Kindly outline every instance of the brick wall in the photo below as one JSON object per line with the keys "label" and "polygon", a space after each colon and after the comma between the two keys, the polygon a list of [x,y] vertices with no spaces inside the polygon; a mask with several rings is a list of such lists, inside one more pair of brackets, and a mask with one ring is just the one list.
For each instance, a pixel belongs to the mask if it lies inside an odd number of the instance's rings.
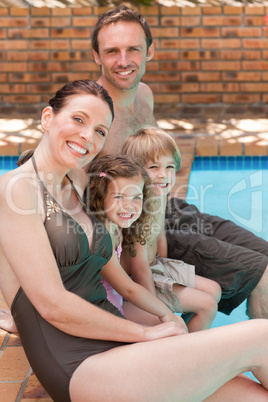
{"label": "brick wall", "polygon": [[[144,80],[154,91],[156,106],[173,104],[173,106],[201,104],[212,105],[218,104],[229,105],[239,104],[264,106],[268,99],[268,28],[265,24],[265,16],[268,11],[268,7],[260,5],[193,7],[166,7],[157,5],[150,7],[140,7],[141,13],[145,16],[151,27],[156,49],[154,59],[148,63]],[[66,8],[0,8],[0,111],[2,115],[15,113],[28,114],[40,110],[57,88],[67,82],[79,78],[98,79],[99,69],[94,62],[91,52],[90,36],[98,15],[107,9],[101,7],[73,8]]]}

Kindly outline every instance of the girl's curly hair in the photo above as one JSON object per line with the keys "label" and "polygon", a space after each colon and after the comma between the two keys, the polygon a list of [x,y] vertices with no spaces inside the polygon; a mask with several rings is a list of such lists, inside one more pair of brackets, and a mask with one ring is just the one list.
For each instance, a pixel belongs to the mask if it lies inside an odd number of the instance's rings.
{"label": "girl's curly hair", "polygon": [[85,202],[91,213],[94,213],[100,221],[105,222],[104,200],[107,194],[109,183],[118,178],[132,178],[139,175],[144,180],[143,195],[143,206],[141,216],[128,228],[122,229],[123,239],[123,247],[128,248],[130,255],[134,257],[136,253],[134,244],[137,240],[141,245],[145,245],[149,238],[151,224],[154,219],[153,214],[153,199],[150,193],[151,183],[148,174],[142,166],[131,158],[125,155],[105,155],[94,160],[87,166],[88,184],[84,194]]}

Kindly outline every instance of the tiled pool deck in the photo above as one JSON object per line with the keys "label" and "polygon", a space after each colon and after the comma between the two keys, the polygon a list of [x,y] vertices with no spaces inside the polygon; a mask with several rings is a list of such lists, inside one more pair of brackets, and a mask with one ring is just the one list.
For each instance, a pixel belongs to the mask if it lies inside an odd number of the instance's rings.
{"label": "tiled pool deck", "polygon": [[[173,133],[182,155],[182,166],[177,175],[177,182],[172,192],[183,198],[186,196],[188,180],[194,156],[267,156],[268,144],[268,122],[263,111],[259,110],[252,113],[237,114],[230,116],[221,110],[215,109],[194,115],[193,110],[189,110],[179,116],[165,113],[165,118],[156,111],[157,120],[160,127]],[[0,329],[0,402],[17,402],[52,401],[41,386],[32,372],[24,353],[18,335],[8,333]],[[35,147],[38,143],[42,133],[39,123],[40,122],[27,118],[0,119],[0,155],[15,156],[27,149]],[[5,164],[14,164],[14,158],[4,158],[0,158],[0,170],[12,167]],[[7,308],[0,292],[0,308]]]}

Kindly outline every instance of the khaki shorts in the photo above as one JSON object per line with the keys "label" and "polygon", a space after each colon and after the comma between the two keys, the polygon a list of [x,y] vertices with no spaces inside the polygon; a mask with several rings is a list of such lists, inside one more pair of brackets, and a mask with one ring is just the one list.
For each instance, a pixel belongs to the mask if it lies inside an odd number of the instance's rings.
{"label": "khaki shorts", "polygon": [[195,266],[187,264],[182,261],[178,260],[174,260],[167,258],[157,258],[151,266],[157,297],[162,301],[174,312],[183,313],[182,305],[177,296],[173,291],[174,284],[176,284],[188,287],[195,288]]}

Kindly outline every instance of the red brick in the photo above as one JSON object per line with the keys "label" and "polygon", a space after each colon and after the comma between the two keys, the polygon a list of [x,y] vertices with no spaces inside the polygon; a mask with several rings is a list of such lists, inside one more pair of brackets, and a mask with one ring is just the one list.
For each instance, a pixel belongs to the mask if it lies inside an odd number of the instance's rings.
{"label": "red brick", "polygon": [[71,71],[87,71],[85,72],[94,71],[99,71],[99,66],[94,63],[88,62],[75,62],[71,64]]}
{"label": "red brick", "polygon": [[256,71],[250,72],[237,71],[235,72],[229,71],[231,72],[223,72],[222,79],[225,81],[260,81],[261,77],[261,73]]}
{"label": "red brick", "polygon": [[239,84],[237,83],[225,83],[220,82],[216,83],[202,83],[200,87],[201,91],[204,92],[238,92],[239,90]]}
{"label": "red brick", "polygon": [[81,72],[75,73],[76,72],[71,73],[65,72],[67,73],[52,73],[52,78],[53,82],[65,83],[80,79],[87,79],[89,78],[89,74],[88,72],[82,73]]}
{"label": "red brick", "polygon": [[11,50],[26,50],[28,45],[28,44],[27,40],[10,40],[8,41],[0,41],[0,50],[8,49]]}
{"label": "red brick", "polygon": [[192,73],[187,72],[183,72],[182,75],[182,80],[186,82],[193,82],[212,81],[219,81],[221,76],[219,72],[190,72]]}
{"label": "red brick", "polygon": [[240,70],[240,62],[230,61],[218,61],[220,62],[212,61],[206,61],[202,62],[202,70],[213,70],[217,71],[234,70]]}
{"label": "red brick", "polygon": [[21,84],[16,84],[11,83],[13,84],[0,84],[0,93],[4,94],[7,93],[24,93],[25,91],[25,85]]}
{"label": "red brick", "polygon": [[46,18],[34,17],[36,18],[31,18],[31,27],[39,28],[44,27],[50,27],[51,19],[52,18]]}
{"label": "red brick", "polygon": [[160,91],[160,84],[154,83],[156,84],[150,83],[149,82],[149,86],[153,93],[159,93]]}
{"label": "red brick", "polygon": [[176,94],[170,94],[166,95],[162,94],[156,94],[155,96],[154,94],[154,99],[155,103],[176,103],[180,102],[180,95]]}
{"label": "red brick", "polygon": [[9,51],[11,52],[7,52],[7,59],[9,62],[16,61],[27,61],[28,57],[28,54],[25,52]]}
{"label": "red brick", "polygon": [[[181,25],[180,17],[178,16],[164,16],[166,17],[161,17],[160,21],[160,25],[164,27],[165,26],[173,26],[177,27],[177,26]],[[151,27],[151,24],[150,25]]]}
{"label": "red brick", "polygon": [[49,50],[51,46],[51,41],[47,40],[31,40],[29,43],[30,49],[33,50]]}
{"label": "red brick", "polygon": [[204,16],[202,20],[204,26],[219,26],[228,25],[226,26],[235,25],[241,25],[242,23],[242,17],[240,16],[235,16],[229,17],[223,15],[219,16]]}
{"label": "red brick", "polygon": [[3,354],[1,357],[0,375],[1,381],[23,381],[29,368],[29,364],[26,358],[22,347],[10,347],[5,349]]}
{"label": "red brick", "polygon": [[268,81],[268,72],[266,71],[262,73],[262,78],[264,81]]}
{"label": "red brick", "polygon": [[249,51],[243,50],[222,50],[220,53],[220,59],[225,60],[260,60],[261,56],[261,51],[259,50],[247,50]]}
{"label": "red brick", "polygon": [[223,27],[221,30],[223,38],[224,37],[260,37],[262,33],[261,28],[257,27],[230,27],[232,28],[227,27]]}
{"label": "red brick", "polygon": [[71,26],[71,22],[72,22],[71,18],[67,16],[66,17],[62,16],[64,17],[58,16],[60,17],[52,17],[48,20],[50,20],[50,27],[57,28],[65,28]]}
{"label": "red brick", "polygon": [[8,38],[13,40],[24,39],[28,39],[29,30],[27,29],[21,29],[11,28],[9,29],[8,30]]}
{"label": "red brick", "polygon": [[263,103],[266,103],[264,104],[268,103],[268,94],[264,94],[263,93],[262,98]]}
{"label": "red brick", "polygon": [[186,51],[186,50],[180,52],[180,59],[183,60],[208,60],[219,59],[219,55],[220,55],[219,51],[214,50],[210,50],[190,51]]}
{"label": "red brick", "polygon": [[263,15],[265,14],[265,10],[264,6],[260,5],[246,5],[245,8],[245,14],[248,15]]}
{"label": "red brick", "polygon": [[0,16],[7,16],[9,14],[8,11],[10,9],[5,8],[1,8],[0,6]]}
{"label": "red brick", "polygon": [[161,6],[160,4],[160,11],[161,15],[180,15],[180,7],[174,6],[167,7],[165,6]]}
{"label": "red brick", "polygon": [[22,63],[0,63],[0,72],[13,72],[17,71],[22,72],[26,72],[27,70],[27,65],[28,64],[20,62]]}
{"label": "red brick", "polygon": [[87,53],[85,52],[74,51],[68,52],[59,51],[57,52],[52,52],[51,55],[51,60],[54,61],[73,61],[88,60]]}
{"label": "red brick", "polygon": [[94,16],[89,16],[85,17],[79,16],[81,17],[73,17],[73,26],[76,27],[93,27],[96,25],[98,18]]}
{"label": "red brick", "polygon": [[76,7],[78,8],[72,8],[72,13],[74,16],[78,16],[80,15],[82,16],[87,15],[91,15],[93,14],[93,10],[92,7],[84,7],[80,8]]}
{"label": "red brick", "polygon": [[207,37],[219,37],[220,33],[220,32],[219,28],[215,27],[196,27],[194,28],[191,27],[187,28],[181,28],[181,36],[184,37],[198,37],[202,38]]}
{"label": "red brick", "polygon": [[182,15],[201,15],[201,8],[196,6],[197,7],[182,7],[181,11]]}
{"label": "red brick", "polygon": [[0,76],[0,82],[6,82],[7,80],[7,74],[5,73],[1,73]]}
{"label": "red brick", "polygon": [[149,61],[151,62],[147,63],[146,71],[149,72],[155,71],[159,71],[160,70],[159,66],[159,62]]}
{"label": "red brick", "polygon": [[42,7],[40,8],[34,7],[30,9],[31,11],[31,15],[34,16],[49,16],[51,12],[52,9],[51,9],[47,7]]}
{"label": "red brick", "polygon": [[198,39],[181,39],[180,42],[180,47],[183,49],[200,49],[200,40]]}
{"label": "red brick", "polygon": [[0,39],[5,39],[7,37],[6,32],[6,30],[4,29],[0,29]]}
{"label": "red brick", "polygon": [[164,51],[155,51],[154,55],[154,59],[157,60],[178,60],[178,51],[166,50],[167,51],[162,50]]}
{"label": "red brick", "polygon": [[177,28],[170,27],[168,28],[152,28],[151,31],[154,38],[169,38],[173,37],[177,38],[179,35],[179,29]]}
{"label": "red brick", "polygon": [[146,20],[150,27],[151,29],[154,26],[158,26],[159,24],[158,20],[158,16],[146,16]]}
{"label": "red brick", "polygon": [[265,49],[262,54],[263,55],[263,59],[267,60],[268,58],[268,50],[265,51]]}
{"label": "red brick", "polygon": [[46,73],[47,72],[41,73],[23,73],[17,72],[19,73],[10,73],[9,76],[9,81],[12,82],[21,82],[25,83],[34,82],[49,82],[50,78],[50,74]]}
{"label": "red brick", "polygon": [[178,49],[180,48],[180,44],[181,40],[179,39],[165,39],[160,41],[160,45],[159,47],[160,49],[165,48],[174,49]]}
{"label": "red brick", "polygon": [[34,103],[38,104],[42,102],[42,97],[35,95],[31,94],[27,95],[18,94],[20,95],[10,95],[4,96],[4,102],[7,103],[15,103],[13,104],[22,103],[20,104]]}
{"label": "red brick", "polygon": [[263,49],[268,48],[268,40],[263,38],[255,39],[251,39],[247,38],[249,39],[244,39],[242,40],[243,48],[244,48]]}
{"label": "red brick", "polygon": [[19,8],[11,7],[10,10],[10,15],[13,16],[28,16],[29,14],[30,9],[28,8]]}
{"label": "red brick", "polygon": [[169,84],[162,84],[161,87],[163,93],[169,92],[173,93],[173,92],[177,93],[188,92],[198,92],[199,90],[199,84],[197,83],[182,83],[174,84],[176,83],[173,83]]}
{"label": "red brick", "polygon": [[239,93],[237,94],[223,94],[222,97],[222,101],[225,103],[252,103],[259,102],[260,100],[260,95],[258,94],[245,94]]}
{"label": "red brick", "polygon": [[205,103],[203,104],[212,103],[218,103],[220,100],[220,96],[217,94],[202,94],[198,93],[200,94],[183,94],[182,97],[182,102],[185,103]]}
{"label": "red brick", "polygon": [[225,5],[223,9],[224,10],[224,14],[229,15],[227,14],[232,15],[243,14],[244,8],[243,6],[233,6]]}
{"label": "red brick", "polygon": [[[112,4],[111,5],[105,6],[97,6],[93,7],[93,13],[98,16],[104,13],[105,12],[110,10],[114,8]],[[137,11],[137,7],[133,6],[135,7],[131,7]]]}
{"label": "red brick", "polygon": [[[91,48],[91,40],[87,40],[85,39],[77,40],[75,39],[71,41],[71,48],[75,50],[90,50]],[[67,45],[68,47],[68,41],[66,41]]]}
{"label": "red brick", "polygon": [[147,82],[160,82],[179,81],[180,79],[180,73],[176,72],[160,72],[156,74],[154,73],[151,74],[147,72],[144,76],[144,81]]}
{"label": "red brick", "polygon": [[3,402],[7,402],[16,401],[20,388],[22,384],[21,382],[17,383],[9,383],[3,382],[5,383],[0,383],[0,387],[1,401]]}
{"label": "red brick", "polygon": [[199,63],[197,62],[184,62],[178,61],[180,62],[165,62],[161,63],[161,70],[166,71],[195,71],[199,69]]}
{"label": "red brick", "polygon": [[5,28],[9,27],[12,19],[7,17],[1,17],[0,20],[0,26],[1,28]]}
{"label": "red brick", "polygon": [[159,11],[158,9],[158,5],[154,6],[141,6],[140,9],[140,13],[145,16],[148,15],[158,15]]}
{"label": "red brick", "polygon": [[255,61],[246,61],[242,62],[243,71],[244,70],[267,70],[268,68],[268,61],[263,61],[261,60],[256,63]]}
{"label": "red brick", "polygon": [[246,26],[255,26],[259,25],[261,26],[265,25],[265,17],[264,15],[262,16],[246,16],[244,17],[244,21]]}
{"label": "red brick", "polygon": [[56,8],[52,8],[52,15],[55,16],[68,16],[72,14],[71,8],[67,7],[63,8],[55,7]]}
{"label": "red brick", "polygon": [[56,72],[58,71],[62,71],[64,72],[69,70],[70,68],[70,63],[66,62],[61,63],[59,62],[44,62],[40,63],[34,62],[30,62],[32,63],[28,63],[28,68],[30,72],[43,72],[52,71]]}
{"label": "red brick", "polygon": [[52,30],[51,28],[51,37],[56,39],[63,38],[70,38],[74,39],[83,38],[89,38],[89,28],[67,28],[63,29],[61,28],[57,29],[53,28]]}
{"label": "red brick", "polygon": [[240,85],[242,93],[243,92],[268,92],[268,83],[262,82],[256,82],[252,83],[241,83]]}
{"label": "red brick", "polygon": [[204,6],[202,9],[203,16],[204,15],[212,15],[221,14],[222,12],[222,10],[220,6],[214,6],[208,7]]}
{"label": "red brick", "polygon": [[241,40],[239,39],[231,38],[233,39],[225,39],[219,38],[221,39],[201,39],[201,47],[204,48],[209,48],[224,49],[222,48],[231,49],[236,49],[240,48],[241,44]]}
{"label": "red brick", "polygon": [[181,21],[180,25],[184,27],[186,26],[187,27],[196,26],[200,25],[201,21],[201,17],[197,16],[190,16],[186,17],[181,17]]}

